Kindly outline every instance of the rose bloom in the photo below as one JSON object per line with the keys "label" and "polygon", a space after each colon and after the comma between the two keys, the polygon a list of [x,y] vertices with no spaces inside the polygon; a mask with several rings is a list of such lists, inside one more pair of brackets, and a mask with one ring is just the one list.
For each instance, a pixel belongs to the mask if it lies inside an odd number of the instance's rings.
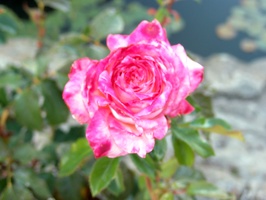
{"label": "rose bloom", "polygon": [[142,21],[130,35],[109,35],[107,38],[107,45],[110,50],[110,54],[105,58],[101,60],[93,60],[89,58],[82,58],[75,61],[72,66],[69,76],[69,80],[65,86],[63,93],[63,98],[70,110],[73,116],[79,123],[88,125],[86,131],[86,137],[93,151],[96,158],[106,156],[111,158],[134,153],[142,157],[153,150],[155,143],[155,139],[163,139],[167,132],[169,127],[167,117],[175,117],[179,115],[187,114],[193,111],[193,107],[186,101],[186,97],[197,88],[203,77],[203,67],[189,58],[181,44],[171,46],[167,38],[166,32],[157,20],[153,20],[152,22]]}

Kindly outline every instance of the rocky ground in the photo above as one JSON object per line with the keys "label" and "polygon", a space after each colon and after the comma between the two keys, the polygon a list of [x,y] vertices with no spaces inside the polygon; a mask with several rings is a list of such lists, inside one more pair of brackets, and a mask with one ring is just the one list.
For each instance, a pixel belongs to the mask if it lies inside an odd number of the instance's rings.
{"label": "rocky ground", "polygon": [[200,167],[204,172],[208,178],[222,188],[240,195],[238,199],[245,200],[262,200],[266,199],[266,105],[266,56],[248,63],[244,63],[232,56],[225,54],[218,54],[200,60],[205,67],[205,81],[214,91],[213,105],[216,116],[224,119],[230,123],[234,128],[242,131],[245,138],[245,143],[226,137],[213,134],[212,139],[216,152],[216,156],[205,160],[199,160],[198,163]]}
{"label": "rocky ground", "polygon": [[[238,194],[240,200],[262,200],[266,199],[266,105],[266,56],[248,63],[245,63],[227,54],[218,54],[205,58],[198,58],[200,63],[205,66],[205,82],[215,91],[213,102],[216,116],[224,119],[234,126],[232,127],[243,131],[246,140],[244,143],[237,140],[222,136],[217,135],[213,135],[212,139],[216,152],[216,156],[205,160],[198,159],[198,165],[206,175],[209,180],[217,184],[219,187],[231,192]],[[33,58],[37,50],[35,41],[28,39],[14,39],[3,45],[0,45],[0,69],[4,67],[7,63],[19,64]]]}

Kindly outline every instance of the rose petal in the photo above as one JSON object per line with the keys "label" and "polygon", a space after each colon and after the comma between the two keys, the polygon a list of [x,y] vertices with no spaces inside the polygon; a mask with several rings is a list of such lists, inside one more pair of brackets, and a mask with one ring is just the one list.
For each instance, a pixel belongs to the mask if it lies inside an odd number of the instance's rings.
{"label": "rose petal", "polygon": [[147,153],[151,152],[154,147],[155,142],[152,131],[142,132],[144,133],[139,134],[139,130],[136,129],[134,125],[130,125],[122,123],[118,121],[114,118],[110,121],[110,133],[112,136],[115,143],[120,149],[128,154],[136,153],[137,154],[141,157],[145,157]]}
{"label": "rose petal", "polygon": [[93,150],[95,157],[98,158],[104,156],[106,156],[112,158],[124,155],[128,154],[124,150],[119,148],[118,147],[113,140],[110,132],[109,125],[109,121],[110,113],[109,109],[103,108],[101,108],[96,112],[89,125],[86,131],[86,137],[90,145]]}
{"label": "rose petal", "polygon": [[188,69],[190,84],[190,92],[193,92],[198,86],[202,81],[203,77],[203,73],[204,69],[200,64],[192,60],[188,57],[184,48],[181,44],[177,44],[177,45],[172,46],[173,49],[180,58],[181,62],[183,63],[184,67]]}
{"label": "rose petal", "polygon": [[166,135],[168,130],[168,126],[167,119],[166,120],[165,116],[161,115],[161,116],[151,119],[142,119],[136,120],[136,126],[144,130],[149,130],[153,132],[153,134],[154,138],[158,139],[162,139]]}
{"label": "rose petal", "polygon": [[76,60],[72,65],[69,75],[70,80],[67,83],[64,88],[62,97],[66,103],[70,110],[70,111],[75,118],[79,123],[87,123],[89,122],[91,117],[89,111],[87,104],[85,101],[86,97],[85,99],[83,92],[84,83],[85,85],[86,74],[88,70],[94,68],[97,63],[98,62],[94,60],[90,60],[89,58],[83,58]]}
{"label": "rose petal", "polygon": [[170,44],[169,43],[165,29],[161,26],[159,22],[156,19],[151,22],[146,21],[142,21],[133,32],[129,35],[122,35],[118,34],[114,35],[110,34],[107,38],[107,45],[110,50],[113,51],[118,48],[129,46],[131,44],[135,44],[140,42],[143,43],[152,43],[154,44],[164,42],[168,44]]}

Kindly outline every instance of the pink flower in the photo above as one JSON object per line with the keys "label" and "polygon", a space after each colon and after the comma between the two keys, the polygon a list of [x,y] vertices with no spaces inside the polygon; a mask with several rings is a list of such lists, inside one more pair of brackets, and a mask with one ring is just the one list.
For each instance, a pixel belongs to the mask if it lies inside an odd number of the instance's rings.
{"label": "pink flower", "polygon": [[109,35],[107,39],[107,45],[110,50],[110,54],[105,58],[99,61],[87,58],[83,58],[75,61],[72,66],[69,76],[69,80],[64,89],[63,94],[63,98],[68,106],[74,118],[82,124],[88,124],[86,132],[86,136],[93,151],[96,158],[106,156],[111,158],[133,153],[137,153],[141,158],[154,149],[155,139],[162,139],[166,134],[169,127],[166,116],[173,117],[180,115],[187,114],[193,111],[193,107],[186,101],[186,97],[197,88],[203,77],[203,67],[199,64],[191,60],[187,55],[182,45],[179,44],[171,46],[167,38],[165,30],[156,19],[151,22],[142,21],[134,31],[129,35]]}

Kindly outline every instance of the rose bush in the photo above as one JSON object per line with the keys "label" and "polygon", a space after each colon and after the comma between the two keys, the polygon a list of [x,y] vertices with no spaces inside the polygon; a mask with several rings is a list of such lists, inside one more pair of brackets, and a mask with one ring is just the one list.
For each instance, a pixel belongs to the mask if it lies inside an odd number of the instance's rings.
{"label": "rose bush", "polygon": [[106,156],[111,158],[133,153],[143,157],[154,149],[155,139],[162,139],[166,134],[170,125],[167,118],[190,113],[194,108],[186,101],[186,97],[197,88],[203,77],[203,67],[199,64],[191,60],[187,55],[182,45],[179,44],[171,46],[167,38],[166,32],[157,20],[153,20],[152,22],[142,21],[134,31],[129,35],[109,35],[107,38],[107,45],[110,50],[110,54],[105,58],[101,60],[93,60],[89,58],[81,58],[73,63],[69,76],[69,80],[65,86],[63,93],[63,98],[75,119],[82,124],[88,124],[86,132],[86,136],[93,151],[96,158]]}

